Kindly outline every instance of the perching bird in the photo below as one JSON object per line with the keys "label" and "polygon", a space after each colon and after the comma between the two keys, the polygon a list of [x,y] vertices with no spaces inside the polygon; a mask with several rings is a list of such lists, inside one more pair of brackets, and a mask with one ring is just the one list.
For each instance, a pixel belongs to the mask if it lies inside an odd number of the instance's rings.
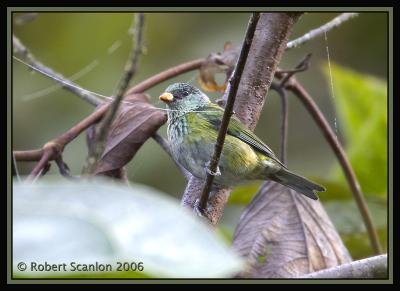
{"label": "perching bird", "polygon": [[[167,133],[174,158],[195,177],[205,180],[207,173],[208,165],[214,152],[214,148],[224,111],[220,106],[211,102],[207,95],[192,85],[185,83],[176,83],[169,86],[159,99],[166,103],[168,108],[168,128]],[[254,133],[246,129],[240,121],[233,116],[230,121],[219,163],[217,174],[214,179],[214,184],[221,186],[233,186],[245,180],[269,179],[286,186],[315,200],[319,198],[313,191],[325,191],[325,188],[289,171],[266,144],[261,141]]]}

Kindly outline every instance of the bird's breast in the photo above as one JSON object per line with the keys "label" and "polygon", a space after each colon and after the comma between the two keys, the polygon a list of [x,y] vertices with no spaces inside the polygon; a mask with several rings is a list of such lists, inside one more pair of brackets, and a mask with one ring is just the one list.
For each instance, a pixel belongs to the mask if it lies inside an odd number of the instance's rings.
{"label": "bird's breast", "polygon": [[186,118],[182,116],[178,118],[169,119],[168,121],[167,132],[168,138],[171,143],[171,145],[175,144],[180,143],[182,142],[185,135],[189,134],[190,130],[189,130]]}

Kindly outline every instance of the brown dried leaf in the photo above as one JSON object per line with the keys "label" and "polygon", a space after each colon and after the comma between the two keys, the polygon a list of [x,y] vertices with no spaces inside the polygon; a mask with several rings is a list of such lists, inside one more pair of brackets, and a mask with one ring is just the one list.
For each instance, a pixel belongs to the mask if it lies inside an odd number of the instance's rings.
{"label": "brown dried leaf", "polygon": [[233,241],[233,247],[237,252],[248,260],[249,270],[240,275],[246,277],[279,278],[290,278],[349,262],[352,259],[320,202],[309,199],[284,186],[268,180],[263,186],[244,211],[236,228]]}
{"label": "brown dried leaf", "polygon": [[[208,56],[205,62],[201,65],[198,81],[203,90],[207,91],[216,92],[224,92],[226,88],[227,82],[233,70],[240,52],[240,47],[234,48],[230,42],[226,42],[224,46],[224,53],[213,53]],[[226,73],[226,78],[224,84],[219,85],[215,79],[215,75],[219,73]]]}
{"label": "brown dried leaf", "polygon": [[125,97],[118,110],[115,118],[111,125],[107,138],[105,150],[98,162],[95,172],[96,175],[105,175],[115,177],[119,177],[122,173],[122,169],[134,156],[145,141],[149,138],[166,122],[167,118],[165,113],[155,108],[149,101],[149,96],[146,94],[132,94]]}

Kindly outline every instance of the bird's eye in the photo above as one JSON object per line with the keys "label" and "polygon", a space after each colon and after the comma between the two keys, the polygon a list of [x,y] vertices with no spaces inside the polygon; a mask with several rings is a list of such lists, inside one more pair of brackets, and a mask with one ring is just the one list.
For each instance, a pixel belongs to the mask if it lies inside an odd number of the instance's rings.
{"label": "bird's eye", "polygon": [[187,91],[183,91],[182,93],[182,97],[185,97],[189,95],[189,92]]}

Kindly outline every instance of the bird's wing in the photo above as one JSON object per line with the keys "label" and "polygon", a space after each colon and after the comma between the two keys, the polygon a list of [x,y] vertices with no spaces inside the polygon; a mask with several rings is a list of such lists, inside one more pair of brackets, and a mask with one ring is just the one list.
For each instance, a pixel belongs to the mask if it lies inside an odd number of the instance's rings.
{"label": "bird's wing", "polygon": [[[275,160],[281,165],[286,168],[285,164],[282,164],[271,149],[259,138],[252,132],[244,127],[244,125],[234,116],[232,116],[228,128],[227,134],[237,138],[249,145],[255,150]],[[214,104],[207,108],[209,109],[204,109],[205,111],[203,115],[216,130],[219,130],[222,120],[224,110],[220,107]]]}

